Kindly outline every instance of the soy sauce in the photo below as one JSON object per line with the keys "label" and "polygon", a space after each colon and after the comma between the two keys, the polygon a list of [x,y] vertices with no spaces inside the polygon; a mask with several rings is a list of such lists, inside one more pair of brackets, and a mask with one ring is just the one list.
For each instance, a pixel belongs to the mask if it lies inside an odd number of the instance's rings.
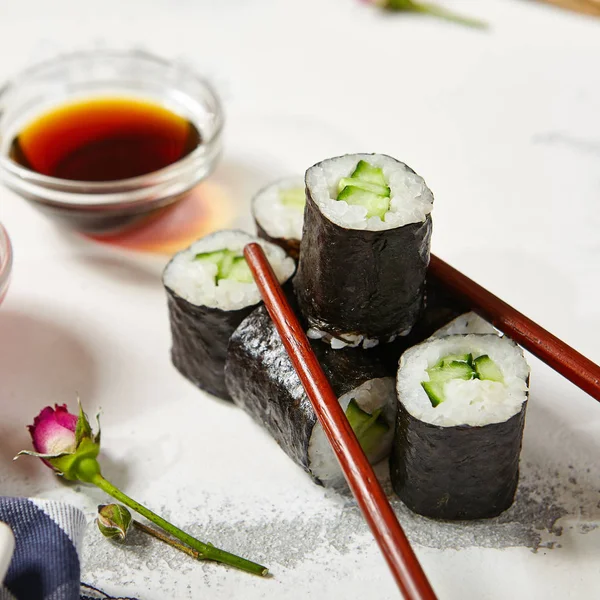
{"label": "soy sauce", "polygon": [[169,166],[192,152],[202,141],[200,133],[190,121],[159,105],[148,101],[131,98],[96,98],[60,106],[38,117],[24,127],[12,141],[9,157],[24,167],[44,175],[69,180],[92,182],[116,181],[147,174]]}

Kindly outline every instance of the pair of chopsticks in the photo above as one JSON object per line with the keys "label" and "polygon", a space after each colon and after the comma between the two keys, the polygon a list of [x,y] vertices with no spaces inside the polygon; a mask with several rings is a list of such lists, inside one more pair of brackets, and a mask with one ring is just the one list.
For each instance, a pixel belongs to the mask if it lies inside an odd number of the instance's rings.
{"label": "pair of chopsticks", "polygon": [[[303,329],[290,306],[260,245],[252,242],[245,247],[244,254],[266,306],[340,465],[350,487],[403,595],[406,600],[435,600],[436,596],[421,566],[338,401],[312,349]],[[437,257],[431,256],[429,275],[435,278],[495,326],[599,401],[600,399],[600,367]]]}

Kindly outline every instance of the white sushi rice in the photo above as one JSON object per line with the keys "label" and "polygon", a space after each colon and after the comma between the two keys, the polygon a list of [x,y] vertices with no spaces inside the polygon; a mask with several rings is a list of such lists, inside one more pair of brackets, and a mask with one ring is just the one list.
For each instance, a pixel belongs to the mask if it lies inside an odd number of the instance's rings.
{"label": "white sushi rice", "polygon": [[280,191],[299,188],[303,190],[305,185],[302,177],[298,176],[282,179],[273,183],[259,192],[255,197],[252,204],[252,208],[255,220],[270,237],[300,240],[302,236],[302,232],[304,216],[304,210],[294,206],[289,206],[282,203]]}
{"label": "white sushi rice", "polygon": [[468,312],[457,317],[444,326],[434,332],[429,338],[441,338],[449,335],[462,334],[497,334],[499,333],[492,325],[477,314],[473,312]]}
{"label": "white sushi rice", "polygon": [[256,304],[262,299],[255,283],[245,283],[223,279],[216,283],[217,265],[204,261],[194,260],[197,254],[219,251],[225,249],[242,252],[245,245],[254,241],[261,245],[280,283],[290,278],[295,269],[295,263],[280,247],[259,239],[244,232],[235,230],[222,230],[202,238],[176,255],[166,267],[163,277],[164,285],[179,296],[197,306],[204,306],[226,310],[235,310]]}
{"label": "white sushi rice", "polygon": [[360,334],[342,334],[338,337],[332,335],[328,332],[319,329],[315,327],[312,327],[307,330],[307,336],[311,339],[319,339],[331,345],[332,349],[341,349],[347,347],[353,347],[351,348],[362,346],[366,349],[372,348],[378,345],[379,341],[380,340],[368,338]]}
{"label": "white sushi rice", "polygon": [[[312,198],[323,214],[331,221],[344,228],[364,230],[386,230],[424,221],[433,208],[433,196],[422,177],[412,172],[402,163],[386,155],[374,154],[351,154],[324,161],[308,169],[305,177],[306,185],[310,192]],[[367,219],[367,210],[364,206],[350,205],[344,201],[337,201],[339,179],[350,176],[361,159],[374,166],[381,168],[387,183],[391,190],[390,207],[383,220],[376,216]]]}
{"label": "white sushi rice", "polygon": [[[341,349],[347,347],[361,347],[368,349],[376,347],[381,341],[376,338],[369,338],[361,334],[345,333],[340,333],[335,336],[326,331],[313,326],[308,329],[306,333],[310,339],[319,339],[326,343],[330,344],[333,349]],[[393,341],[399,336],[409,335],[411,329],[407,329],[397,334],[390,336],[382,341],[385,343],[389,343]]]}
{"label": "white sushi rice", "polygon": [[[470,334],[466,335],[451,335],[437,339],[431,339],[408,350],[401,357],[397,380],[397,390],[399,401],[412,416],[424,422],[442,426],[452,426],[461,425],[482,426],[492,423],[504,422],[519,412],[527,397],[529,369],[521,349],[510,339],[491,334],[483,335]],[[485,380],[449,380],[444,386],[445,400],[434,408],[421,383],[430,380],[427,371],[447,355],[472,353],[474,358],[487,354],[501,371],[504,379],[503,383]]]}
{"label": "white sushi rice", "polygon": [[[387,433],[382,436],[379,446],[367,457],[371,464],[375,464],[389,455],[394,435],[396,408],[396,401],[393,378],[387,377],[370,380],[337,399],[345,412],[351,400],[355,399],[359,407],[364,411],[370,414],[382,407],[382,415],[390,427]],[[308,455],[311,472],[326,486],[336,487],[344,483],[344,477],[338,462],[333,452],[321,425],[317,422],[313,429],[309,444]]]}

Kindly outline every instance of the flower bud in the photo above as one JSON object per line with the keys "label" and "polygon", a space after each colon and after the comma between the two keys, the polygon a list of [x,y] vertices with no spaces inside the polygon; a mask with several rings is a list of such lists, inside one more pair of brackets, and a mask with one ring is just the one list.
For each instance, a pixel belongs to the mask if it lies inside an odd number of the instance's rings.
{"label": "flower bud", "polygon": [[127,508],[119,504],[114,503],[106,505],[98,505],[98,511],[97,524],[100,531],[105,537],[121,542],[125,540],[127,533],[132,521],[132,516]]}
{"label": "flower bud", "polygon": [[95,478],[100,475],[100,467],[97,459],[100,449],[100,431],[93,433],[87,417],[79,403],[79,415],[69,413],[65,405],[44,408],[34,421],[33,425],[28,427],[35,451],[21,451],[18,455],[31,455],[39,458],[59,475],[69,480],[78,480],[89,483],[93,483]]}

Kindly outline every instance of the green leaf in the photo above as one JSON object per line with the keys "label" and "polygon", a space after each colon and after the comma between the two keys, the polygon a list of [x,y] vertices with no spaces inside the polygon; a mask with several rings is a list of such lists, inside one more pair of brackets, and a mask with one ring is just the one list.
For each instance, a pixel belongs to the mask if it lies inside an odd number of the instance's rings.
{"label": "green leaf", "polygon": [[12,460],[18,460],[19,456],[24,455],[31,456],[43,459],[47,459],[60,458],[71,453],[66,452],[54,454],[44,454],[26,450],[21,450]]}
{"label": "green leaf", "polygon": [[76,445],[79,446],[81,442],[84,438],[88,438],[92,439],[93,435],[92,430],[86,415],[83,410],[79,397],[78,396],[79,414],[77,422],[75,435],[76,439]]}
{"label": "green leaf", "polygon": [[96,444],[100,446],[101,436],[100,415],[100,410],[96,415],[97,428],[97,432],[94,437],[93,439]]}

